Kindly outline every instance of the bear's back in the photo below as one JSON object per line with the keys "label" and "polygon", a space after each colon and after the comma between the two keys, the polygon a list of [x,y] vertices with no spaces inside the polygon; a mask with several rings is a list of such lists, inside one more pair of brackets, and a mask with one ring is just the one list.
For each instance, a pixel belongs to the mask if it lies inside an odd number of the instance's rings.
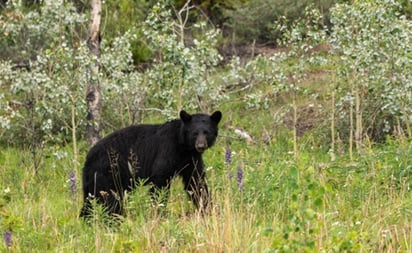
{"label": "bear's back", "polygon": [[106,155],[111,149],[115,149],[117,153],[125,154],[129,153],[131,147],[138,149],[151,147],[152,151],[156,151],[157,148],[166,148],[166,145],[177,144],[180,126],[180,122],[177,120],[161,124],[149,124],[133,125],[113,132],[103,138],[91,148],[87,155],[87,160],[89,160],[96,156]]}

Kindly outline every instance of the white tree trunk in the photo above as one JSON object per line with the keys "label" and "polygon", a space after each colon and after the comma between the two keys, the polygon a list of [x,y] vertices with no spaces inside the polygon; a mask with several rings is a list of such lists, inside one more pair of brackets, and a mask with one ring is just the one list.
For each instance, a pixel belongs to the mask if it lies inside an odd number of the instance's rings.
{"label": "white tree trunk", "polygon": [[101,41],[100,34],[101,12],[102,4],[101,0],[92,0],[91,5],[92,8],[88,33],[88,39],[87,43],[91,54],[93,54],[96,58],[96,62],[92,67],[90,71],[90,78],[89,82],[87,86],[86,101],[87,105],[87,122],[86,137],[89,144],[94,145],[100,138],[100,130],[101,110],[102,106],[101,101],[102,98],[101,93],[99,77],[99,66],[98,59],[100,56],[100,43]]}

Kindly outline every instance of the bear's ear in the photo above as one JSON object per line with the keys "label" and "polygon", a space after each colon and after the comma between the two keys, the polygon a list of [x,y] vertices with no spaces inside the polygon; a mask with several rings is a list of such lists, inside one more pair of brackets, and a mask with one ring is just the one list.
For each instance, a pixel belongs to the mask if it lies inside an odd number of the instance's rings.
{"label": "bear's ear", "polygon": [[183,122],[186,123],[190,122],[192,118],[192,116],[185,111],[183,110],[181,111],[180,112],[180,117]]}
{"label": "bear's ear", "polygon": [[222,113],[219,111],[214,112],[211,116],[210,116],[212,120],[213,121],[217,124],[219,123],[222,117]]}

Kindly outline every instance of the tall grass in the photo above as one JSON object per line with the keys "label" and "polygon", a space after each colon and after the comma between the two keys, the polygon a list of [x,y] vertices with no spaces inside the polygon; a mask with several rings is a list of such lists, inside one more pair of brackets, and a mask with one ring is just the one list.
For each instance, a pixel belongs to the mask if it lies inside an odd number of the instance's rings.
{"label": "tall grass", "polygon": [[[183,191],[180,180],[173,180],[171,196],[165,213],[159,214],[150,199],[145,186],[139,187],[127,196],[127,215],[120,224],[105,221],[104,213],[97,211],[95,218],[89,225],[78,218],[81,200],[79,171],[76,172],[76,189],[73,193],[72,156],[68,147],[67,155],[59,158],[55,156],[44,157],[38,174],[26,159],[25,151],[13,149],[2,149],[0,155],[0,210],[2,237],[0,252],[206,252],[406,252],[412,250],[412,198],[410,193],[412,145],[406,142],[389,141],[386,146],[370,146],[363,155],[351,160],[345,155],[337,155],[335,162],[330,162],[327,154],[319,151],[301,152],[299,160],[294,160],[293,153],[284,152],[281,147],[291,148],[289,144],[277,143],[246,145],[240,140],[232,139],[229,144],[219,141],[216,147],[206,154],[208,180],[213,198],[213,208],[210,214],[202,215],[195,210]],[[225,163],[225,153],[228,144],[232,152],[231,163]],[[240,165],[242,169],[243,188],[239,188],[237,174]],[[224,129],[222,136],[231,136]]]}

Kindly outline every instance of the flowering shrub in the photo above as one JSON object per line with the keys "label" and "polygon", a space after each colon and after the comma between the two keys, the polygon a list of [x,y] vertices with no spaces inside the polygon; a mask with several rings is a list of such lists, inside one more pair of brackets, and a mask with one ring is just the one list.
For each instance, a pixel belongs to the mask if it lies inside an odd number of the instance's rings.
{"label": "flowering shrub", "polygon": [[[156,5],[148,17],[143,31],[150,41],[150,48],[159,55],[154,59],[153,66],[144,73],[136,71],[133,64],[130,41],[137,38],[134,29],[110,41],[103,40],[100,59],[96,59],[89,54],[85,41],[80,40],[73,35],[75,27],[85,26],[86,19],[81,15],[77,15],[70,3],[64,3],[64,8],[52,1],[42,5],[40,12],[47,14],[41,15],[35,11],[29,12],[24,19],[24,23],[12,20],[0,24],[0,32],[14,38],[21,36],[22,26],[29,25],[32,29],[40,31],[45,30],[52,24],[48,32],[40,33],[36,40],[42,41],[41,47],[33,49],[30,57],[24,54],[20,57],[27,60],[23,68],[16,67],[16,61],[1,61],[0,78],[0,99],[1,111],[0,122],[2,129],[0,135],[6,141],[23,142],[22,138],[14,138],[23,134],[23,139],[39,143],[50,141],[54,143],[64,143],[78,133],[84,132],[85,105],[84,98],[85,85],[91,79],[98,78],[102,86],[103,102],[103,119],[113,125],[127,125],[138,122],[139,111],[149,105],[169,117],[175,117],[175,112],[183,107],[189,109],[200,108],[205,110],[224,97],[220,92],[220,88],[210,76],[221,58],[216,49],[218,30],[206,30],[205,24],[196,25],[198,30],[204,32],[203,37],[188,40],[184,34],[179,34],[177,29],[185,29],[185,23],[177,23],[163,5]],[[101,70],[98,76],[90,76],[90,67],[98,60]],[[3,41],[11,51],[10,45]],[[56,11],[60,15],[51,15]],[[20,6],[15,6],[17,12]]]}
{"label": "flowering shrub", "polygon": [[176,12],[177,18],[173,18],[172,13],[166,9],[164,5],[156,4],[147,19],[142,33],[149,39],[151,48],[156,54],[153,66],[146,72],[147,80],[147,86],[153,99],[150,101],[158,106],[166,116],[175,116],[174,112],[179,111],[183,107],[189,110],[199,108],[204,110],[208,108],[211,104],[224,98],[221,93],[221,85],[217,83],[210,77],[221,58],[216,48],[217,44],[218,30],[208,30],[205,23],[200,23],[195,25],[196,30],[201,31],[202,38],[192,38],[187,34],[185,34],[186,27],[182,17],[190,10],[186,9]]}
{"label": "flowering shrub", "polygon": [[[399,13],[401,6],[399,2],[384,0],[374,1],[356,1],[353,5],[344,4],[338,5],[332,9],[331,20],[334,25],[329,41],[337,58],[337,75],[341,81],[338,90],[340,99],[337,104],[340,114],[341,122],[349,122],[350,114],[348,108],[352,107],[360,117],[356,119],[360,125],[359,138],[367,134],[377,140],[385,140],[385,135],[393,133],[397,129],[406,129],[410,138],[411,134],[410,128],[412,108],[408,105],[412,104],[412,66],[411,62],[412,46],[412,21]],[[364,129],[360,126],[364,125]]]}
{"label": "flowering shrub", "polygon": [[[269,56],[258,56],[244,64],[239,58],[233,57],[224,67],[217,49],[219,30],[209,29],[205,23],[197,23],[187,33],[186,18],[191,9],[187,5],[173,13],[163,4],[155,4],[140,30],[132,29],[110,41],[102,40],[101,59],[95,59],[90,55],[81,34],[87,22],[85,16],[77,12],[70,2],[58,1],[44,1],[39,11],[21,12],[19,5],[12,6],[11,11],[0,20],[0,40],[2,60],[0,64],[0,137],[2,142],[25,143],[29,140],[39,147],[45,143],[64,143],[84,132],[85,104],[85,86],[91,79],[98,78],[102,86],[104,126],[119,127],[139,122],[142,110],[156,110],[167,118],[173,118],[180,109],[207,111],[235,94],[246,107],[253,109],[270,109],[274,100],[280,96],[289,101],[278,115],[293,111],[297,122],[300,97],[307,95],[307,81],[310,68],[326,68],[336,73],[335,79],[325,85],[325,89],[336,93],[336,105],[340,117],[336,126],[342,137],[353,131],[349,123],[355,116],[350,112],[356,111],[358,141],[368,135],[382,140],[384,135],[396,131],[412,136],[411,127],[412,79],[411,75],[412,27],[411,21],[399,14],[400,5],[388,0],[366,1],[357,1],[351,5],[338,5],[331,10],[331,17],[334,27],[328,34],[320,24],[323,18],[317,10],[307,9],[305,17],[297,21],[289,28],[289,20],[272,25],[283,34],[283,40],[278,42],[289,49]],[[145,36],[153,56],[150,69],[138,72],[134,67],[131,44],[141,33]],[[331,46],[333,57],[326,56],[315,48],[326,43]],[[98,76],[90,76],[90,67],[98,60],[101,71]],[[281,116],[275,120],[281,121]]]}
{"label": "flowering shrub", "polygon": [[1,61],[0,76],[0,89],[3,94],[0,98],[0,123],[7,132],[0,132],[8,141],[20,142],[22,137],[38,143],[50,138],[54,141],[62,141],[60,133],[63,133],[78,124],[79,118],[72,122],[71,117],[81,115],[84,108],[82,89],[86,75],[85,69],[91,62],[84,44],[78,44],[76,31],[86,20],[85,16],[77,13],[71,4],[66,4],[61,1],[45,1],[40,11],[32,11],[25,14],[19,11],[20,6],[15,6],[10,12],[9,18],[0,24],[0,33],[7,35],[1,37],[0,42],[4,47],[2,58],[7,60]]}

